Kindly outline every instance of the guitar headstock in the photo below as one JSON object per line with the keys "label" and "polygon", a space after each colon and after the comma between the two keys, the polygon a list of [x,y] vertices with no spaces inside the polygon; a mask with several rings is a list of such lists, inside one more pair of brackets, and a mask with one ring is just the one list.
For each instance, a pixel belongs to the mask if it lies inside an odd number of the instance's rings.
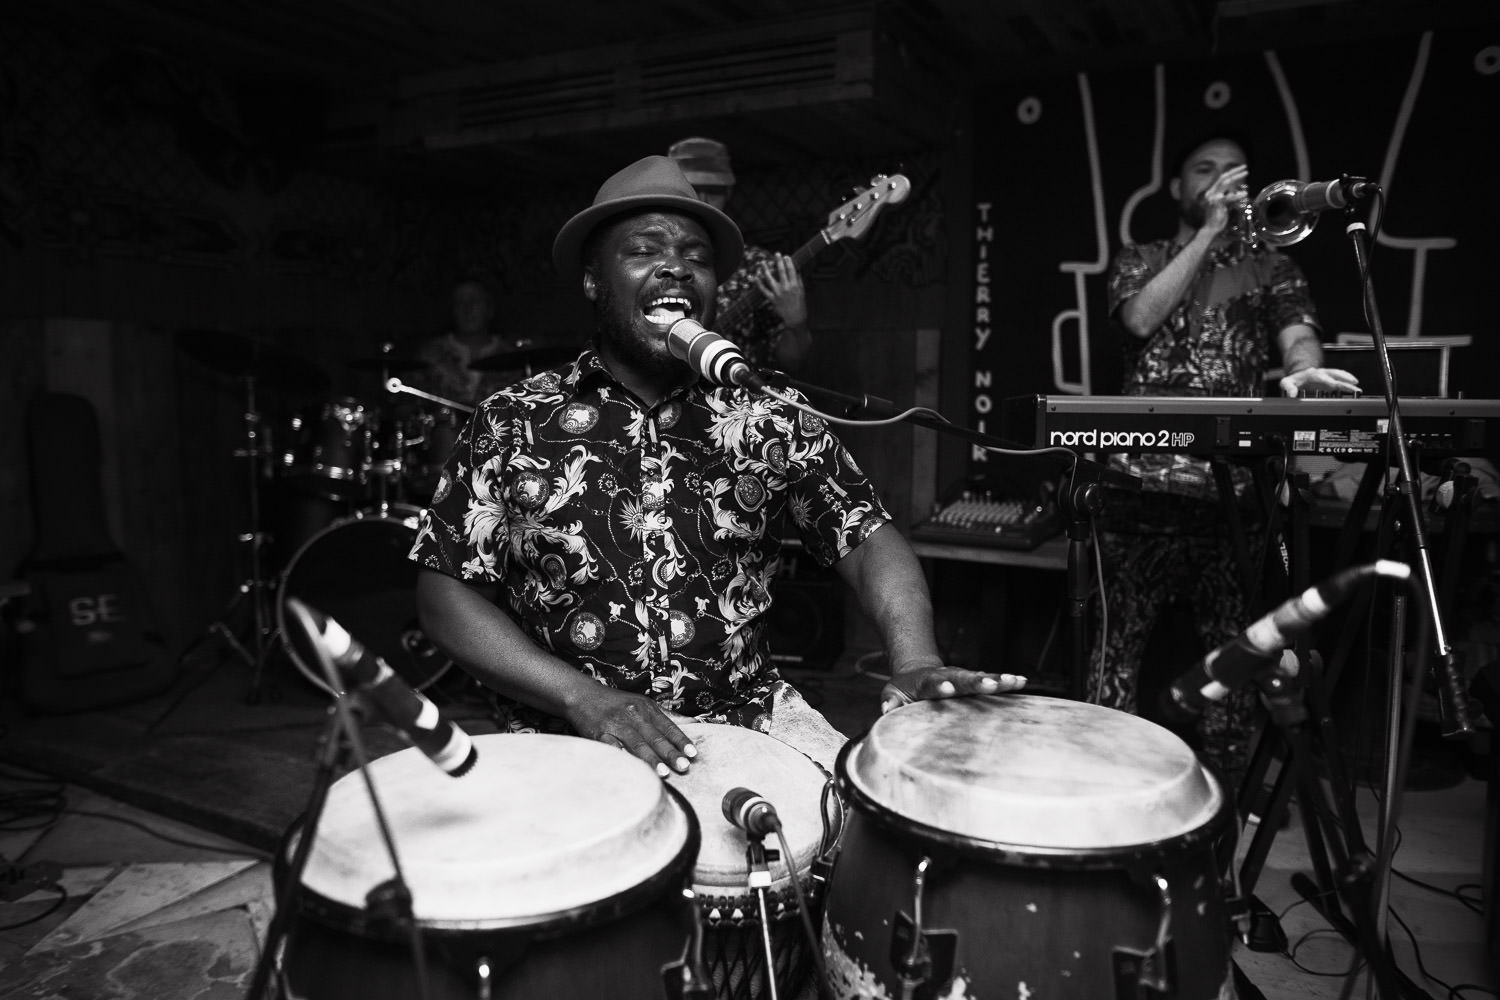
{"label": "guitar headstock", "polygon": [[868,186],[859,190],[853,197],[839,206],[830,213],[824,235],[830,243],[839,239],[861,237],[869,228],[884,205],[901,203],[909,194],[911,186],[909,180],[902,174],[888,175],[878,175],[872,178]]}

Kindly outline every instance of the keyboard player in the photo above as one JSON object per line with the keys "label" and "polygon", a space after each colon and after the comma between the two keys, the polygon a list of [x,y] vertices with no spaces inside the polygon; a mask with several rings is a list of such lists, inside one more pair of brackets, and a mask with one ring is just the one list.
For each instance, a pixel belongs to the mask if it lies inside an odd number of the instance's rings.
{"label": "keyboard player", "polygon": [[[1248,175],[1246,142],[1230,135],[1213,135],[1186,146],[1167,189],[1177,208],[1178,224],[1173,237],[1124,247],[1112,262],[1109,275],[1109,312],[1122,331],[1125,357],[1124,395],[1259,397],[1274,352],[1286,374],[1279,385],[1286,396],[1359,390],[1356,378],[1345,370],[1324,368],[1316,314],[1305,277],[1291,258],[1254,240],[1241,224]],[[1097,645],[1091,667],[1089,700],[1131,712],[1139,711],[1138,689],[1146,641],[1162,612],[1175,600],[1190,606],[1203,652],[1231,639],[1251,620],[1240,565],[1228,530],[1225,503],[1237,504],[1248,530],[1250,554],[1261,552],[1262,514],[1246,498],[1249,469],[1233,468],[1234,500],[1221,497],[1208,461],[1166,453],[1110,456],[1109,463],[1142,479],[1140,492],[1110,491],[1095,537],[1102,557],[1110,634]],[[1203,714],[1197,733],[1201,754],[1234,795],[1248,765],[1257,707],[1254,689],[1241,689]]]}

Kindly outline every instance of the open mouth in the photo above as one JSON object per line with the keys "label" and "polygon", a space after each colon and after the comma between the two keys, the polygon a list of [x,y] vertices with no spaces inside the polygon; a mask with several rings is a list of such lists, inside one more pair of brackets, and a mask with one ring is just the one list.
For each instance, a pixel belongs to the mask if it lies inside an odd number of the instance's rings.
{"label": "open mouth", "polygon": [[663,328],[669,328],[678,321],[694,314],[694,304],[688,298],[680,296],[659,296],[648,301],[642,311],[648,321]]}

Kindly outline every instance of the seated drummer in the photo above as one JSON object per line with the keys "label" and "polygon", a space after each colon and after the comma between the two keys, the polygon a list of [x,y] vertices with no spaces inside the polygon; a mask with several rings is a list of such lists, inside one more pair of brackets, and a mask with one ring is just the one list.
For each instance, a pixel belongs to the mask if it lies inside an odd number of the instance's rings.
{"label": "seated drummer", "polygon": [[562,225],[553,247],[554,265],[580,284],[596,315],[593,343],[567,366],[527,378],[487,398],[460,435],[410,553],[420,566],[416,595],[423,629],[452,660],[509,700],[500,720],[507,731],[569,732],[623,748],[658,769],[685,772],[695,751],[673,718],[737,724],[783,739],[827,766],[844,738],[779,677],[767,647],[766,629],[784,533],[794,526],[813,559],[836,568],[880,631],[893,677],[881,692],[882,711],[917,699],[1016,691],[1026,679],[947,667],[936,649],[929,595],[919,564],[854,461],[823,421],[756,392],[712,386],[668,351],[666,332],[684,314],[712,328],[716,282],[736,268],[744,242],[729,217],[697,198],[676,162],[652,155],[610,176],[589,206]]}

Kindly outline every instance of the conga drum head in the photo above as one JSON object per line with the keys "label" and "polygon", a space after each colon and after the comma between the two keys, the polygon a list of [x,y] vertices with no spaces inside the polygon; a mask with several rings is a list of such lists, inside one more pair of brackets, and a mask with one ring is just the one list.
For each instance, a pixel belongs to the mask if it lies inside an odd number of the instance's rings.
{"label": "conga drum head", "polygon": [[850,745],[839,763],[840,779],[853,798],[892,819],[964,840],[1038,853],[1106,851],[1165,841],[1204,828],[1223,807],[1223,791],[1180,738],[1147,720],[1102,706],[1031,695],[999,695],[916,702],[880,716],[862,740]]}
{"label": "conga drum head", "polygon": [[[540,926],[581,919],[605,903],[657,884],[663,874],[686,868],[691,822],[683,803],[669,792],[651,767],[613,747],[576,737],[540,734],[487,734],[474,737],[479,759],[471,772],[456,780],[443,775],[421,751],[411,748],[374,760],[368,770],[388,821],[418,922],[428,928],[459,931]],[[317,899],[357,915],[371,890],[394,875],[361,774],[350,773],[331,785],[301,881]]]}
{"label": "conga drum head", "polygon": [[[670,773],[668,779],[685,797],[698,817],[702,837],[693,886],[700,895],[713,897],[748,894],[747,835],[724,818],[722,807],[725,794],[738,787],[746,788],[762,796],[774,806],[793,856],[768,862],[773,890],[791,895],[791,872],[807,873],[821,847],[823,836],[822,791],[828,779],[820,767],[795,748],[762,733],[734,725],[693,722],[679,724],[698,752],[687,774]],[[779,850],[777,838],[767,837],[766,847]]]}

